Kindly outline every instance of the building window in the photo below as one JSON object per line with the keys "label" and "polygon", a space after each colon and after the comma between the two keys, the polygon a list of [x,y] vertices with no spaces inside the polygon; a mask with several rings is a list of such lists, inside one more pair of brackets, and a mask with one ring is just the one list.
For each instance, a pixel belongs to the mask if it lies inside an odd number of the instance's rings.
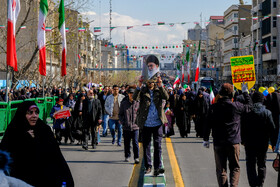
{"label": "building window", "polygon": [[234,18],[238,18],[238,13],[234,13]]}
{"label": "building window", "polygon": [[275,36],[273,36],[273,47],[278,47],[276,45],[278,44],[276,44],[277,38],[276,36]]}
{"label": "building window", "polygon": [[238,39],[236,38],[234,38],[234,43],[238,43]]}
{"label": "building window", "polygon": [[273,8],[277,8],[277,0],[273,0]]}
{"label": "building window", "polygon": [[273,17],[273,27],[277,27],[277,17]]}

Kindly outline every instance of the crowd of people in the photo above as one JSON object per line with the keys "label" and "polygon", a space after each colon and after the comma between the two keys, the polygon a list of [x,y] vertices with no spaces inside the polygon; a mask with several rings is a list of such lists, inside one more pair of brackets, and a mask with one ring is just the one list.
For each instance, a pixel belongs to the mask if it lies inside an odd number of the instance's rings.
{"label": "crowd of people", "polygon": [[[59,89],[55,86],[51,90],[46,89],[46,95],[58,97],[50,115],[53,119],[52,129],[38,118],[39,109],[33,101],[24,101],[18,109],[14,118],[9,125],[0,145],[1,149],[10,152],[13,162],[11,166],[11,176],[18,178],[34,186],[61,186],[62,182],[66,182],[68,186],[73,186],[74,182],[68,166],[59,149],[59,144],[75,143],[80,144],[83,149],[88,150],[89,148],[96,149],[102,138],[111,135],[113,145],[121,146],[124,141],[124,161],[129,163],[132,156],[131,151],[131,143],[132,141],[133,159],[135,164],[139,164],[139,142],[143,142],[145,174],[149,174],[154,166],[154,177],[165,172],[161,160],[162,149],[161,144],[162,139],[175,135],[174,127],[178,126],[180,138],[188,138],[193,124],[197,138],[203,138],[203,147],[210,148],[209,137],[212,131],[216,173],[219,186],[238,186],[240,171],[239,160],[240,144],[244,146],[246,155],[246,166],[249,185],[254,187],[263,186],[266,174],[266,156],[269,144],[276,153],[280,153],[279,121],[280,107],[280,94],[276,91],[265,96],[260,92],[249,90],[246,84],[242,84],[242,90],[234,90],[233,85],[224,82],[219,91],[215,90],[215,102],[210,101],[210,90],[202,86],[197,92],[190,88],[168,87],[163,85],[161,77],[156,74],[150,79],[144,81],[143,77],[140,78],[137,85],[113,86],[103,86],[102,89],[93,87],[83,87],[78,91],[74,88],[66,90]],[[40,96],[40,90],[25,88],[11,94],[16,99],[23,99]],[[54,113],[69,107],[71,116],[58,119],[54,118]],[[158,67],[159,63],[157,58],[152,55],[147,60],[147,67]],[[151,141],[153,141],[154,151],[154,161],[151,160]],[[56,181],[49,180],[50,174],[58,176]],[[230,176],[227,178],[227,161],[229,164]],[[44,176],[40,173],[43,168]],[[278,174],[278,187],[280,178]]]}

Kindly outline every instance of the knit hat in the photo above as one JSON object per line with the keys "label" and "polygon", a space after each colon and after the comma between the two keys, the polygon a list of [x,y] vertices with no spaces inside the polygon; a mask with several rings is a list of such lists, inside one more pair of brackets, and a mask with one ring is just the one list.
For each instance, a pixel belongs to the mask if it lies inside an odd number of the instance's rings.
{"label": "knit hat", "polygon": [[252,99],[253,103],[263,103],[264,101],[264,95],[263,94],[259,92],[255,92],[254,94],[253,92]]}
{"label": "knit hat", "polygon": [[220,92],[219,90],[219,95],[226,97],[232,98],[233,96],[234,91],[233,89],[233,85],[229,83],[224,83],[221,87]]}
{"label": "knit hat", "polygon": [[60,103],[58,102],[62,102],[65,101],[61,98],[58,98],[56,101],[56,104]]}

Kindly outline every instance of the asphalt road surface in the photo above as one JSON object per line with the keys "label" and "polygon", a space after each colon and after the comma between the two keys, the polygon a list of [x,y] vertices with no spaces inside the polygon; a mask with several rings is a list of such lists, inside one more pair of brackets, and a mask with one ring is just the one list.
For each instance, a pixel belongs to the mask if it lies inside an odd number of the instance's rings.
{"label": "asphalt road surface", "polygon": [[[79,145],[74,144],[70,145],[61,145],[61,149],[68,163],[75,181],[75,186],[80,187],[121,187],[128,186],[132,176],[136,176],[136,180],[139,180],[138,185],[134,184],[129,186],[138,186],[141,185],[141,174],[143,174],[144,168],[139,165],[134,168],[134,161],[124,162],[124,156],[123,145],[120,147],[112,144],[110,134],[106,137],[101,137],[101,142],[97,147],[97,149],[90,149],[86,151]],[[179,169],[178,171],[174,170],[174,164],[170,165],[170,157],[167,148],[166,140],[164,138],[162,142],[163,154],[162,152],[165,170],[166,182],[166,186],[175,186],[175,181],[178,180],[178,176],[182,176],[183,186],[190,187],[218,187],[215,171],[215,165],[213,149],[213,145],[211,144],[209,149],[202,147],[202,138],[196,138],[194,130],[192,130],[190,136],[187,138],[181,138],[176,127],[175,128],[175,135],[171,137],[172,144],[176,158],[175,158],[178,164]],[[277,187],[277,174],[271,166],[276,154],[269,150],[267,156],[267,172],[264,187]],[[245,151],[243,146],[241,146],[240,160],[241,172],[239,186],[242,187],[249,187],[248,183],[246,171]]]}

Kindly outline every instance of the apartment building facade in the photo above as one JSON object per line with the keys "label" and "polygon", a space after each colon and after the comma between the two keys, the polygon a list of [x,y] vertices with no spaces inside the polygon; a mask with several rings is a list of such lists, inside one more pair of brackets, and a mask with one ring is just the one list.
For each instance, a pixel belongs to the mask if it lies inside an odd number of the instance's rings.
{"label": "apartment building facade", "polygon": [[[224,17],[222,16],[210,16],[209,20],[209,24],[206,27],[207,39],[206,41],[207,67],[212,68],[217,68],[218,74],[219,72],[218,80],[215,80],[216,82],[217,83],[221,81],[222,73],[222,63],[223,59],[222,52],[223,47],[224,29]],[[206,75],[207,76],[215,77],[216,79],[216,72],[210,71],[208,71]]]}
{"label": "apartment building facade", "polygon": [[278,29],[280,25],[279,23],[279,19],[277,16],[279,9],[279,3],[275,0],[252,0],[252,17],[255,19],[252,19],[252,25],[251,29],[252,33],[252,39],[256,47],[253,52],[255,59],[256,72],[257,82],[258,85],[264,85],[269,86],[277,82],[280,70],[279,59],[279,45],[277,41],[279,37]]}
{"label": "apartment building facade", "polygon": [[[222,68],[223,70],[223,77],[222,81],[225,82],[231,82],[231,73],[230,58],[234,56],[238,56],[239,54],[239,42],[240,38],[249,35],[251,32],[250,28],[251,26],[251,5],[231,5],[224,13],[224,55]],[[244,20],[239,18],[247,18]]]}

